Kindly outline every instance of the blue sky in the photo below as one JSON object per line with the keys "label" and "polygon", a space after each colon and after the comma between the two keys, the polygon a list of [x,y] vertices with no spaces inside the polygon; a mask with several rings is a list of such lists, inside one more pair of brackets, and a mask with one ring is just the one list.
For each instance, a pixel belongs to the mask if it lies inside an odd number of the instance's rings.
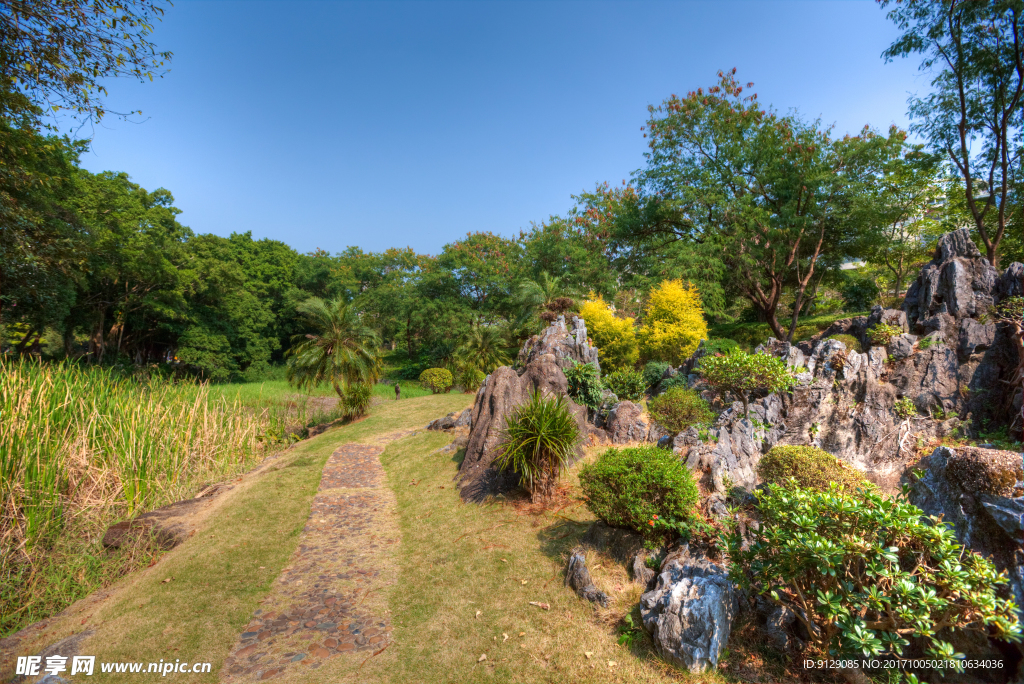
{"label": "blue sky", "polygon": [[81,161],[90,171],[124,170],[148,190],[164,186],[174,194],[182,222],[195,231],[223,235],[251,230],[254,237],[279,239],[304,252],[319,247],[335,253],[352,244],[369,251],[408,246],[429,254],[470,231],[490,231],[508,236],[572,207],[571,196],[604,180],[617,184],[642,166],[647,105],[714,82],[717,70],[737,67],[740,81],[752,81],[761,101],[836,125],[837,132],[855,132],[867,123],[883,129],[894,123],[906,127],[906,95],[927,88],[912,59],[885,65],[880,55],[897,33],[873,0],[590,2],[584,0],[492,2],[384,2],[241,0],[177,0],[153,36],[159,48],[175,52],[169,73],[153,83],[110,82],[110,108],[144,111],[130,123],[109,118],[92,130],[93,148]]}

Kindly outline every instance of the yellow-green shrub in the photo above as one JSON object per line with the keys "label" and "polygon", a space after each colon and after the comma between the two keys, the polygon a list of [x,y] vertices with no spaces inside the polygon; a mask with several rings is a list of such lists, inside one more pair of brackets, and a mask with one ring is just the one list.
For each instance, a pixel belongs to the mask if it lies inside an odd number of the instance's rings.
{"label": "yellow-green shrub", "polygon": [[765,483],[782,485],[786,485],[790,477],[794,477],[800,487],[824,491],[834,482],[851,491],[873,487],[860,472],[846,465],[834,456],[819,448],[808,446],[781,445],[773,447],[760,461],[757,466],[758,474]]}
{"label": "yellow-green shrub", "polygon": [[639,352],[633,318],[617,318],[602,297],[592,294],[580,307],[580,315],[585,321],[589,335],[599,351],[599,360],[603,370],[612,371],[633,366],[639,359]]}
{"label": "yellow-green shrub", "polygon": [[701,339],[708,339],[708,330],[698,289],[690,283],[685,284],[680,280],[666,280],[651,291],[644,315],[644,325],[639,332],[639,345],[645,358],[662,360],[679,365],[693,354]]}

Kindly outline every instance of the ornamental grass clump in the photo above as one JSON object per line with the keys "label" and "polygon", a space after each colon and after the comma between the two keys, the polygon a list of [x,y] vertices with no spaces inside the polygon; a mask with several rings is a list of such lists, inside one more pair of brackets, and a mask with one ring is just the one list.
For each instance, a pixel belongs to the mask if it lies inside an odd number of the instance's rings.
{"label": "ornamental grass clump", "polygon": [[495,464],[500,469],[514,472],[519,476],[521,485],[529,492],[533,501],[541,501],[549,498],[560,475],[568,465],[576,451],[581,439],[579,427],[564,396],[544,397],[536,390],[530,401],[515,408],[506,419]]}
{"label": "ornamental grass clump", "polygon": [[[1014,603],[1000,593],[1009,580],[989,560],[962,547],[951,529],[902,498],[891,499],[869,490],[850,491],[835,483],[823,491],[799,487],[793,479],[784,485],[770,484],[758,493],[759,528],[747,528],[753,536],[748,545],[738,532],[729,537],[732,580],[792,611],[807,629],[814,653],[836,659],[903,657],[912,639],[929,654],[923,657],[952,664],[953,670],[962,671],[963,654],[957,653],[948,639],[953,631],[968,630],[1010,641],[1021,641],[1021,627]],[[855,668],[842,674],[850,681],[866,681],[862,672]]]}
{"label": "ornamental grass clump", "polygon": [[698,489],[690,471],[672,451],[650,446],[622,449],[609,449],[595,462],[584,467],[580,473],[580,482],[586,504],[591,512],[609,525],[632,529],[650,540],[664,537],[666,528],[656,521],[671,521],[677,529],[695,519],[695,507],[698,500]]}
{"label": "ornamental grass clump", "polygon": [[749,401],[751,393],[758,392],[772,393],[788,390],[796,384],[796,379],[784,360],[763,352],[752,354],[741,352],[735,352],[720,356],[705,356],[701,358],[697,370],[717,392],[729,392],[739,396],[743,403],[745,416],[749,415]]}
{"label": "ornamental grass clump", "polygon": [[648,401],[648,411],[655,422],[673,435],[683,432],[691,427],[702,424],[709,424],[715,420],[716,415],[707,402],[694,390],[683,387],[673,387],[662,394]]}

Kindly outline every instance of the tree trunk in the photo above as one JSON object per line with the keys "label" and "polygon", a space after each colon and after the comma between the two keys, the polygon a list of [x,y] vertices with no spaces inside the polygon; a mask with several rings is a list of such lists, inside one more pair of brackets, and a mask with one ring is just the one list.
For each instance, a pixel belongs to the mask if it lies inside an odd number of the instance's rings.
{"label": "tree trunk", "polygon": [[16,349],[17,354],[21,355],[24,351],[29,341],[35,333],[35,328],[31,326],[25,335],[20,342]]}

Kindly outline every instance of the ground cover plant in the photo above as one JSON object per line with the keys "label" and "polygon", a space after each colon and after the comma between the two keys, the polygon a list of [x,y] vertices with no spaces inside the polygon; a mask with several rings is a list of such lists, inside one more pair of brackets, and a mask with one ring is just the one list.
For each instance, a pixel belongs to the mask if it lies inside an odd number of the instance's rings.
{"label": "ground cover plant", "polygon": [[653,521],[658,519],[684,526],[694,518],[694,508],[698,499],[698,489],[690,471],[672,451],[650,445],[639,447],[607,450],[594,463],[586,465],[579,474],[581,489],[588,508],[600,519],[613,526],[629,528],[652,540],[666,536],[664,528]]}
{"label": "ground cover plant", "polygon": [[[903,656],[913,639],[924,645],[927,658],[954,663],[966,658],[949,643],[951,631],[968,630],[1020,642],[1021,628],[1013,602],[1001,596],[999,589],[1009,581],[988,560],[961,547],[952,529],[902,499],[889,499],[870,491],[852,492],[835,483],[823,490],[803,489],[792,480],[784,484],[770,484],[757,495],[760,526],[748,547],[737,533],[729,541],[733,580],[793,611],[809,633],[813,652],[836,659]],[[860,681],[855,670],[846,674],[849,681]]]}

